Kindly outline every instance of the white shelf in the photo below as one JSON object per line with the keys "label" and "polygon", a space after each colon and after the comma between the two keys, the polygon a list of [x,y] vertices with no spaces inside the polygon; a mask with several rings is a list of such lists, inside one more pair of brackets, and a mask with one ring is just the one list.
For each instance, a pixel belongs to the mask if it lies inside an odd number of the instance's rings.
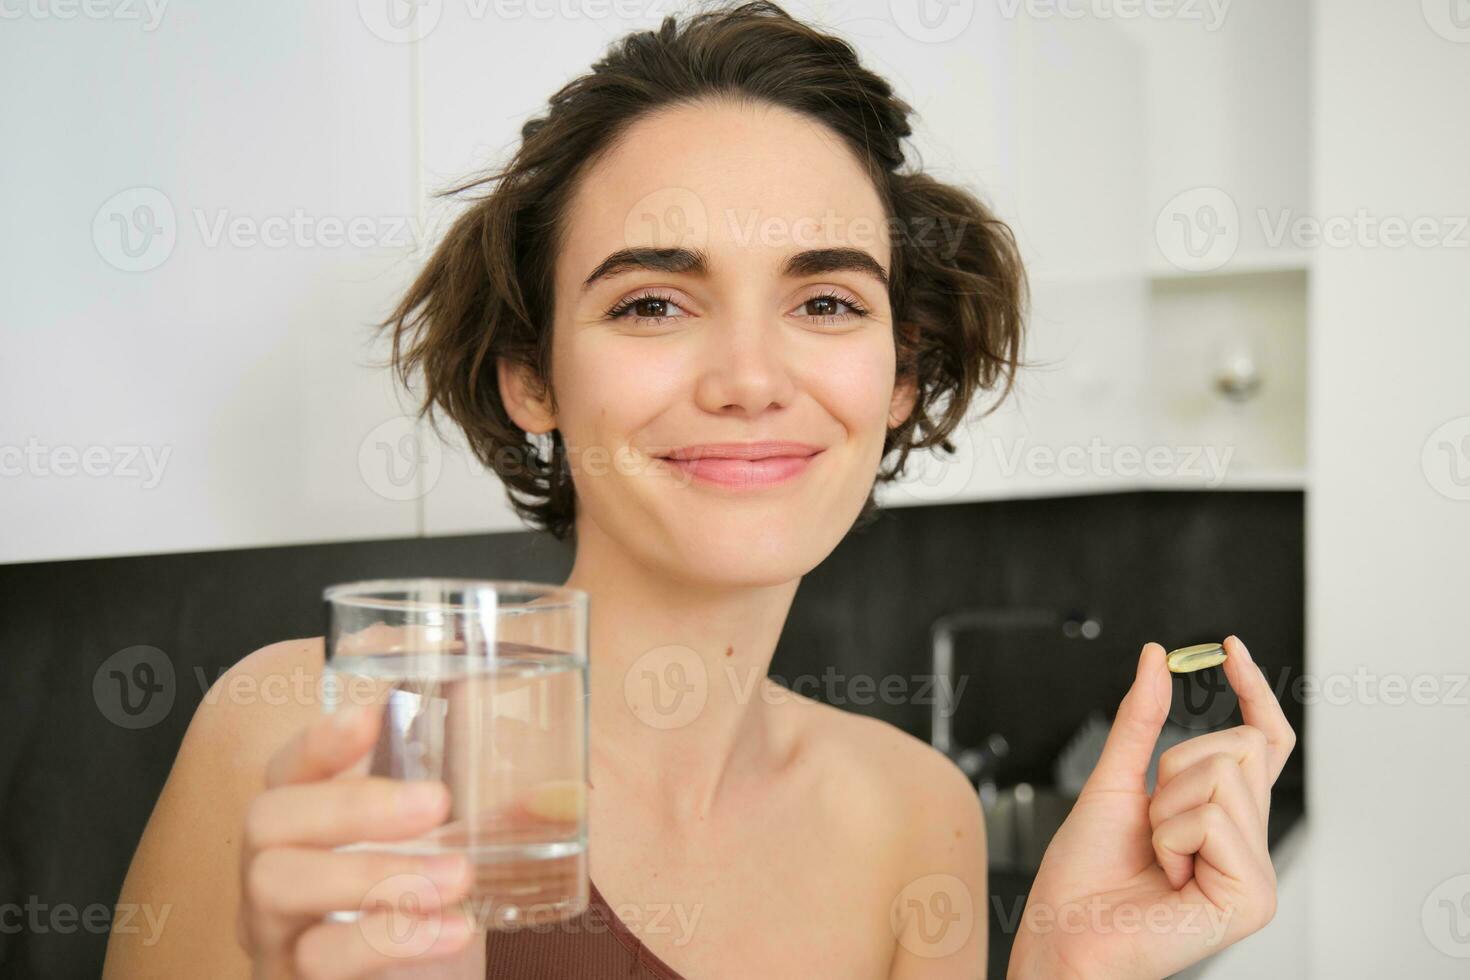
{"label": "white shelf", "polygon": [[1218,269],[1193,271],[1162,263],[1152,263],[1147,276],[1152,280],[1211,279],[1279,272],[1307,272],[1311,267],[1311,252],[1297,249],[1258,252],[1235,256]]}
{"label": "white shelf", "polygon": [[1308,474],[1302,469],[1259,469],[1229,473],[1221,482],[1212,484],[1198,477],[1166,476],[1003,479],[971,486],[949,498],[937,497],[931,494],[922,497],[897,486],[881,486],[876,497],[884,508],[981,501],[1017,500],[1165,490],[1254,491],[1306,491],[1309,487]]}

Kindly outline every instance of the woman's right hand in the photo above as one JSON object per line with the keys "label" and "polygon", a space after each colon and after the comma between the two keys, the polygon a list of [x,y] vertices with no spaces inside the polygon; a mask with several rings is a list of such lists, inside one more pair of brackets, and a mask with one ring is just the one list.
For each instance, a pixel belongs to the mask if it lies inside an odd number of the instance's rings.
{"label": "woman's right hand", "polygon": [[[332,848],[356,842],[410,839],[444,822],[450,807],[448,788],[441,782],[352,775],[345,772],[377,742],[382,707],[353,707],[315,720],[271,757],[266,770],[266,789],[252,799],[246,813],[241,844],[241,896],[236,936],[251,958],[255,978],[327,979],[372,977],[408,963],[447,956],[464,949],[475,928],[457,905],[472,886],[471,868],[464,854],[425,857],[366,851],[338,852]],[[356,922],[336,922],[323,918],[331,911],[361,910]]]}

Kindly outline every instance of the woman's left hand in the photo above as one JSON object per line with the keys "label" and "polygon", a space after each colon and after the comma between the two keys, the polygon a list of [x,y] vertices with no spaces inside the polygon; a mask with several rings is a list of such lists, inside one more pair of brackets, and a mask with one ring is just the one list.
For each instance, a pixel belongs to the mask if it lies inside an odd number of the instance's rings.
{"label": "woman's left hand", "polygon": [[1225,675],[1239,698],[1244,725],[1210,733],[1172,747],[1161,756],[1154,794],[1147,793],[1145,773],[1171,703],[1172,685],[1163,648],[1152,642],[1143,647],[1135,680],[1121,704],[1098,763],[1042,859],[1013,947],[1008,976],[1110,980],[1163,978],[1262,928],[1275,915],[1277,882],[1266,843],[1271,789],[1295,743],[1295,736],[1265,678],[1237,637],[1226,639]]}

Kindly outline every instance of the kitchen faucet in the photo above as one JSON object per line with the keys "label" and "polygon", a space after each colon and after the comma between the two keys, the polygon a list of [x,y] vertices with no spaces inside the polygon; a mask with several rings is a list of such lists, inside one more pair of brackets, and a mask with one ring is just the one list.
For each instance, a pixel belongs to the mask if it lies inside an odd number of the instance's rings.
{"label": "kitchen faucet", "polygon": [[[930,626],[932,674],[939,691],[954,692],[954,637],[959,631],[1057,627],[1068,637],[1096,638],[1101,632],[1100,622],[1094,617],[1066,616],[1054,610],[1034,608],[977,608],[945,614],[936,619]],[[931,744],[952,759],[977,786],[982,804],[988,806],[996,800],[996,774],[1000,761],[1009,753],[1009,744],[1003,735],[992,732],[981,746],[962,748],[955,745],[953,737],[953,715],[958,706],[947,697],[935,700],[931,710]]]}

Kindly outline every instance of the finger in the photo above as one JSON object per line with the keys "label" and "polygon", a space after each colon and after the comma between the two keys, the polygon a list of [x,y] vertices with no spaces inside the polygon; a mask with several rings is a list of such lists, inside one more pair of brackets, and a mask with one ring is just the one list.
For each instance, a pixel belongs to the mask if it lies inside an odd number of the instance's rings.
{"label": "finger", "polygon": [[1229,754],[1216,754],[1201,760],[1155,791],[1149,807],[1150,824],[1155,828],[1175,816],[1211,802],[1221,805],[1253,846],[1265,848],[1267,827],[1265,817],[1257,802],[1239,762]]}
{"label": "finger", "polygon": [[1165,652],[1159,644],[1151,642],[1143,647],[1133,684],[1123,698],[1097,764],[1082,791],[1122,791],[1142,793],[1146,791],[1146,772],[1170,705],[1173,689],[1165,663]]}
{"label": "finger", "polygon": [[380,705],[362,705],[345,708],[314,720],[271,757],[266,768],[266,786],[270,788],[289,784],[313,782],[334,776],[362,757],[377,740],[382,713]]}
{"label": "finger", "polygon": [[1217,907],[1238,909],[1265,893],[1274,893],[1275,883],[1268,856],[1251,845],[1223,807],[1215,803],[1207,803],[1168,819],[1155,828],[1152,839],[1155,856],[1173,888],[1181,890],[1192,880],[1204,896]]}
{"label": "finger", "polygon": [[1159,761],[1156,794],[1184,772],[1214,755],[1225,755],[1234,759],[1239,765],[1249,787],[1258,812],[1259,819],[1264,824],[1269,814],[1270,786],[1266,755],[1268,744],[1264,733],[1252,726],[1244,725],[1223,731],[1211,733],[1191,739],[1171,747],[1162,754]]}
{"label": "finger", "polygon": [[263,850],[252,862],[244,884],[251,906],[263,914],[287,918],[308,916],[319,917],[332,911],[358,909],[366,898],[373,897],[415,902],[424,909],[436,910],[465,896],[473,881],[467,856],[455,852],[425,857],[377,852],[339,852],[307,848],[282,847]]}
{"label": "finger", "polygon": [[260,794],[250,803],[245,819],[245,844],[248,851],[257,852],[270,847],[293,845],[331,847],[364,841],[381,841],[415,837],[442,823],[450,808],[449,788],[437,780],[402,780],[385,777],[362,777],[349,780],[336,780],[283,786]]}
{"label": "finger", "polygon": [[389,908],[361,915],[355,922],[326,921],[307,929],[296,942],[294,956],[295,971],[306,980],[348,980],[373,976],[393,967],[402,967],[421,960],[440,958],[462,950],[474,933],[469,920],[458,911],[437,915],[419,916],[405,910]]}
{"label": "finger", "polygon": [[1265,676],[1253,660],[1244,643],[1233,634],[1223,642],[1228,656],[1224,662],[1225,672],[1238,698],[1243,722],[1262,731],[1268,739],[1267,770],[1270,784],[1274,784],[1296,743],[1296,736]]}

